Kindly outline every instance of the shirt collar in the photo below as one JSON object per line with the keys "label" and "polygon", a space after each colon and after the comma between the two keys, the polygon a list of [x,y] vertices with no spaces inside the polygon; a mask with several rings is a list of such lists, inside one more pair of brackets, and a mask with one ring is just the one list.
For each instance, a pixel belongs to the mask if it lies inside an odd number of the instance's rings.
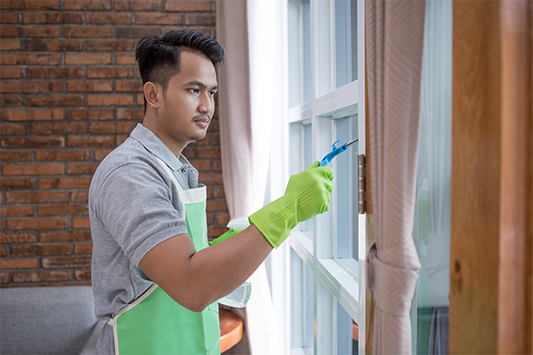
{"label": "shirt collar", "polygon": [[141,143],[148,151],[161,159],[174,171],[176,171],[184,165],[190,165],[187,159],[181,153],[179,160],[171,151],[151,130],[139,123],[131,133],[130,137]]}

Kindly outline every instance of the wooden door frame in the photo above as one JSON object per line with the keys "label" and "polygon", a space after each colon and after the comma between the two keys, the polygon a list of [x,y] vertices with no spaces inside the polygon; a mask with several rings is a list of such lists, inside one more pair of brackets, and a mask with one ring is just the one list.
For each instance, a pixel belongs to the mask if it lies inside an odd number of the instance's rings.
{"label": "wooden door frame", "polygon": [[532,109],[532,2],[525,0],[467,1],[453,0],[453,100],[452,123],[452,185],[450,284],[450,354],[531,353],[532,325],[532,245],[533,126]]}

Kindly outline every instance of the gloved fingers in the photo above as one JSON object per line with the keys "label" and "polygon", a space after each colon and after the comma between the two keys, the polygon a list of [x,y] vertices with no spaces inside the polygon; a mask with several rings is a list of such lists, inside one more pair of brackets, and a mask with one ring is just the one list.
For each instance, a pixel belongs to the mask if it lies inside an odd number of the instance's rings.
{"label": "gloved fingers", "polygon": [[314,168],[318,167],[320,163],[319,161],[315,161],[308,169]]}

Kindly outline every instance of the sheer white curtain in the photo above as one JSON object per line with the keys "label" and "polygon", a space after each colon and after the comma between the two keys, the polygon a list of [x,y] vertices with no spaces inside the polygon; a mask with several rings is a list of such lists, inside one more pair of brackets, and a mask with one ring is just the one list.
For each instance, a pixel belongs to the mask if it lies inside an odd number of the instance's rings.
{"label": "sheer white curtain", "polygon": [[[217,0],[217,37],[227,51],[226,62],[220,72],[221,93],[219,98],[220,112],[221,138],[225,191],[231,218],[246,217],[258,209],[281,196],[284,192],[287,179],[287,165],[286,148],[288,144],[287,110],[286,25],[286,0]],[[252,295],[246,310],[246,319],[251,355],[290,354],[289,247],[286,243],[272,253],[267,260],[251,277]],[[240,201],[244,201],[245,207],[240,207]]]}

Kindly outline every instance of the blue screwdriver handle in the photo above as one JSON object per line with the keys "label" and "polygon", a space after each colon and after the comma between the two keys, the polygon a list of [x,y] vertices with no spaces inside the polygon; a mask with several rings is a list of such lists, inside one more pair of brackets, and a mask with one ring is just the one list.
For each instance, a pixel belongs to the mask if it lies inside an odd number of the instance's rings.
{"label": "blue screwdriver handle", "polygon": [[352,145],[358,141],[357,137],[356,139],[353,140],[342,145],[343,146],[337,147],[336,144],[341,140],[338,140],[332,144],[332,151],[327,154],[321,161],[319,165],[319,167],[326,166],[328,166],[335,157],[346,150]]}

